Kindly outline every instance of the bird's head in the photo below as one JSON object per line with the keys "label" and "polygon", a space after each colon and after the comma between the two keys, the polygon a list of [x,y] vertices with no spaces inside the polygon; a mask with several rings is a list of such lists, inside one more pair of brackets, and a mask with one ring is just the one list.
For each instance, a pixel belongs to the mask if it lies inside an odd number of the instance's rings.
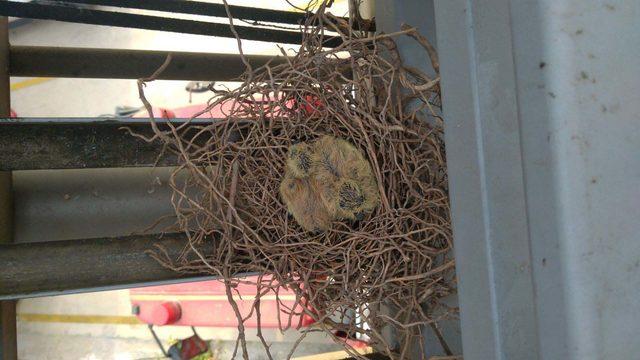
{"label": "bird's head", "polygon": [[375,187],[362,183],[362,182],[350,179],[343,179],[338,182],[337,193],[338,197],[337,202],[337,206],[342,216],[351,220],[363,220],[365,216],[371,212],[377,205],[379,200]]}
{"label": "bird's head", "polygon": [[341,210],[352,213],[356,213],[360,211],[365,201],[365,196],[360,185],[355,181],[348,179],[341,181],[338,187],[338,205]]}

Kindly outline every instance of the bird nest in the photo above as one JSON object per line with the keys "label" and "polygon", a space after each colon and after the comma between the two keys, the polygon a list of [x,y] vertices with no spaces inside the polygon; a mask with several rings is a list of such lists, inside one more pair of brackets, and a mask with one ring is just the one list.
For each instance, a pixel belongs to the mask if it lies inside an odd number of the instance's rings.
{"label": "bird nest", "polygon": [[[366,338],[375,349],[393,358],[405,358],[425,328],[442,319],[434,310],[442,308],[441,300],[454,291],[454,267],[442,119],[439,115],[440,94],[437,57],[432,45],[413,28],[404,25],[398,33],[380,34],[354,30],[355,15],[348,22],[332,15],[322,6],[300,27],[304,38],[298,51],[283,63],[255,68],[243,56],[247,69],[236,89],[211,88],[214,94],[206,111],[222,104],[234,104],[223,119],[179,124],[151,123],[156,135],[148,141],[160,141],[180,158],[171,180],[177,225],[188,237],[189,244],[180,258],[167,258],[160,249],[154,255],[176,271],[215,274],[225,281],[228,299],[239,321],[238,349],[248,359],[244,322],[251,316],[260,318],[260,298],[266,294],[276,294],[284,328],[298,325],[291,320],[302,313],[316,321],[313,327],[301,329],[301,339],[311,331],[325,330],[354,356],[359,356],[338,333]],[[370,167],[370,187],[376,197],[374,206],[357,216],[333,216],[327,226],[309,231],[294,220],[280,192],[292,145],[319,141],[327,135],[353,146]],[[399,36],[413,39],[425,49],[425,65],[430,62],[436,73],[435,78],[402,63],[395,41]],[[257,273],[256,292],[250,314],[241,312],[234,297],[236,285],[250,281],[237,274]],[[332,50],[322,47],[329,30],[341,38],[343,43]],[[281,289],[295,292],[297,305],[293,308],[277,298]],[[144,97],[143,84],[153,78],[140,80],[141,98],[152,116],[150,105]],[[258,330],[258,335],[270,359],[269,346]]]}

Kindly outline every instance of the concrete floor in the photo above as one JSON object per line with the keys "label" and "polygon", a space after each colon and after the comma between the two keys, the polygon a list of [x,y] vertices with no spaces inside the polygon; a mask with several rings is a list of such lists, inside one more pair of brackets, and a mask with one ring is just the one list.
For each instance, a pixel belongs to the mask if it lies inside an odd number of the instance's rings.
{"label": "concrete floor", "polygon": [[[14,173],[16,197],[16,241],[26,242],[120,235],[142,230],[160,216],[172,213],[168,201],[169,191],[163,181],[168,175],[170,169],[147,169],[129,170],[125,175],[121,169],[105,170],[85,170]],[[18,346],[20,359],[141,359],[158,357],[161,353],[144,324],[132,324],[127,290],[112,291],[19,300],[18,305]],[[140,106],[135,80],[12,78],[12,108],[22,117],[90,117],[113,113],[116,106]],[[133,30],[43,21],[35,21],[9,31],[12,45],[63,46],[237,53],[236,40],[138,30]],[[152,104],[168,108],[189,105],[189,95],[184,89],[185,81],[156,81],[147,88],[147,96]],[[229,358],[237,330],[217,328],[197,328],[202,338],[214,340],[222,358]],[[275,331],[266,331],[267,340],[274,343],[275,358],[283,358],[297,336],[293,333],[282,334]],[[307,338],[297,355],[336,350],[336,346],[324,336],[316,335]],[[191,335],[190,329],[170,326],[158,329],[158,334],[164,343]],[[257,42],[244,42],[245,53],[255,54],[276,54],[279,50],[272,44]],[[260,6],[284,9],[289,6],[283,1],[263,1]],[[346,10],[346,1],[337,1],[334,12],[343,16]],[[203,103],[210,97],[206,94],[193,94],[192,103]],[[136,211],[136,202],[146,205],[154,211]],[[255,6],[255,1],[231,1],[232,4]],[[251,359],[259,359],[264,357],[254,350]]]}

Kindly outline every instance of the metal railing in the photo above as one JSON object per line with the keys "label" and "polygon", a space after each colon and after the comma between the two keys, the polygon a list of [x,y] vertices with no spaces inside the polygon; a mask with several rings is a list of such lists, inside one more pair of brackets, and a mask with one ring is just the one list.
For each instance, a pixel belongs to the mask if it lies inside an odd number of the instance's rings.
{"label": "metal railing", "polygon": [[[223,17],[228,15],[223,5],[183,0],[70,0],[45,3],[0,2],[0,262],[5,270],[0,272],[1,334],[0,359],[17,359],[15,316],[15,302],[9,299],[84,291],[163,281],[178,281],[186,279],[205,278],[206,274],[180,274],[164,268],[145,251],[159,243],[170,256],[180,254],[185,243],[183,234],[148,235],[12,244],[13,204],[10,172],[14,170],[165,166],[177,164],[176,156],[169,154],[158,160],[161,145],[145,142],[125,134],[122,122],[107,121],[103,118],[74,119],[70,121],[56,118],[9,119],[9,76],[69,77],[74,78],[136,79],[150,76],[163,62],[169,52],[113,49],[91,49],[19,46],[11,47],[8,40],[7,16],[215,36],[234,37],[227,24],[93,9],[84,5],[97,5]],[[172,52],[172,62],[158,79],[179,80],[228,81],[241,75],[245,68],[240,55]],[[256,25],[264,22],[297,25],[307,19],[309,13],[295,13],[245,7],[231,6],[230,11],[234,17]],[[295,31],[236,25],[237,34],[243,39],[294,44],[302,40],[301,32]],[[283,57],[258,56],[253,55],[246,57],[253,66],[286,62]],[[149,127],[139,122],[126,125],[143,134],[150,132]],[[324,45],[332,47],[340,44],[340,38],[327,36]]]}

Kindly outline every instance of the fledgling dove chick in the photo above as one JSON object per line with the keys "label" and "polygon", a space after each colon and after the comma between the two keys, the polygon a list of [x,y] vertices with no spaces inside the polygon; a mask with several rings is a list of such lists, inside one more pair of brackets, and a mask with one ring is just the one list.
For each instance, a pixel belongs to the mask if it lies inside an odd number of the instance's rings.
{"label": "fledgling dove chick", "polygon": [[299,143],[291,146],[288,151],[285,175],[280,187],[280,193],[289,211],[300,225],[307,231],[323,231],[329,228],[334,219],[361,220],[375,209],[380,200],[376,181],[369,163],[358,149],[347,141],[330,136],[324,136],[312,143]]}

